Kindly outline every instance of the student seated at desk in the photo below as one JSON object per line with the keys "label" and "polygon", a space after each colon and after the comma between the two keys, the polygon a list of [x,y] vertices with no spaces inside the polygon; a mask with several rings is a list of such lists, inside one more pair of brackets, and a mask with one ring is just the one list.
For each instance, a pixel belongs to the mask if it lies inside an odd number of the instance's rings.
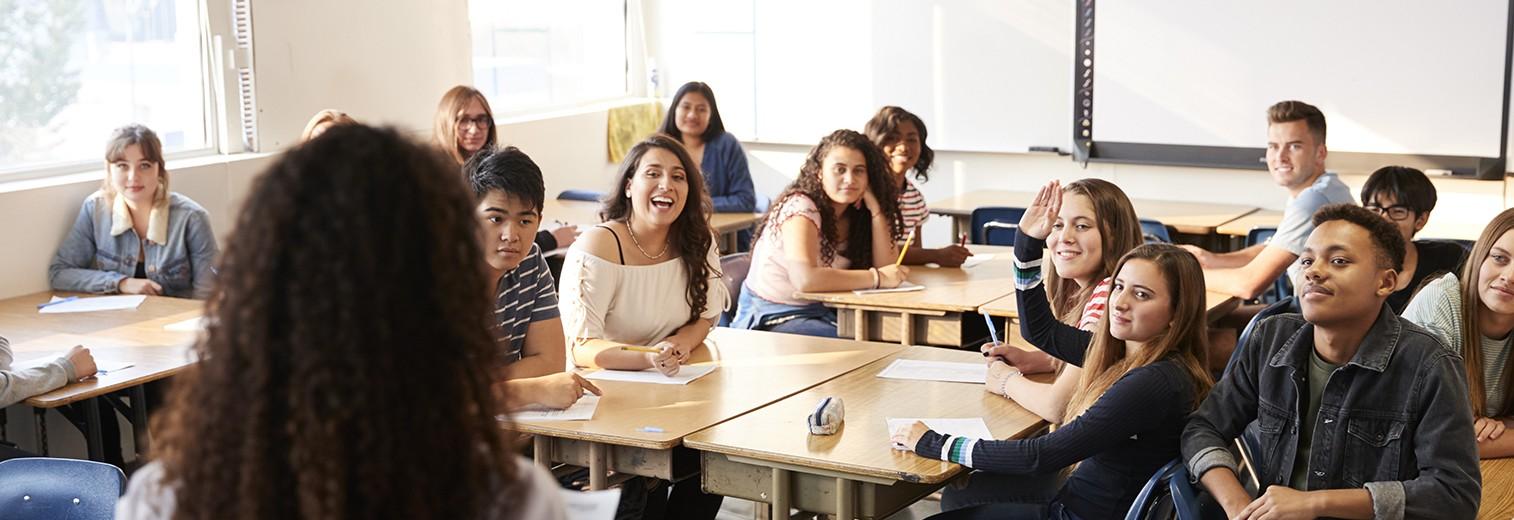
{"label": "student seated at desk", "polygon": [[207,310],[207,328],[193,350],[199,362],[175,378],[166,408],[155,416],[154,461],[137,471],[117,507],[118,519],[223,518],[338,519],[399,518],[522,519],[565,517],[558,488],[548,472],[517,456],[496,415],[500,405],[484,364],[499,354],[484,317],[492,312],[479,259],[478,229],[469,209],[471,198],[457,178],[456,167],[424,145],[409,141],[396,130],[343,125],[285,153],[256,180],[227,249],[223,278]]}
{"label": "student seated at desk", "polygon": [[[1100,179],[1082,179],[1063,187],[1055,180],[1042,187],[1019,223],[1015,246],[1016,295],[1022,337],[1042,351],[1030,352],[1006,345],[986,345],[991,358],[990,373],[986,388],[1016,400],[1048,421],[1059,422],[1070,393],[1052,391],[1056,385],[1022,380],[1005,387],[1001,380],[1011,372],[1031,374],[1060,370],[1057,380],[1079,380],[1081,369],[1063,365],[1045,351],[1086,347],[1099,321],[1105,314],[1114,268],[1120,257],[1144,242],[1131,201],[1117,185]],[[1043,254],[1049,247],[1052,257],[1043,282]]]}
{"label": "student seated at desk", "polygon": [[[497,134],[496,125],[488,101],[479,90],[459,84],[446,92],[438,105],[434,121],[432,139],[434,145],[461,167],[475,154],[483,150],[494,150],[497,146]],[[555,229],[538,231],[534,241],[544,252],[569,247],[577,237],[577,226],[565,225]]]}
{"label": "student seated at desk", "polygon": [[[1213,253],[1196,246],[1183,246],[1197,256],[1205,270],[1206,282],[1212,290],[1248,300],[1259,297],[1285,270],[1292,279],[1298,277],[1295,263],[1313,226],[1311,218],[1315,211],[1326,204],[1353,202],[1349,188],[1334,174],[1324,170],[1327,153],[1325,116],[1317,107],[1298,101],[1282,101],[1268,108],[1266,163],[1275,183],[1289,191],[1289,198],[1276,234],[1266,243],[1227,253]],[[1239,321],[1249,320],[1249,314]]]}
{"label": "student seated at desk", "polygon": [[561,409],[573,405],[586,391],[599,395],[599,389],[573,372],[564,372],[566,347],[558,307],[556,284],[539,248],[528,240],[535,236],[542,217],[544,186],[540,169],[525,153],[512,146],[496,152],[484,149],[470,159],[465,168],[476,203],[474,213],[479,222],[488,274],[488,289],[496,300],[491,318],[503,370],[500,384],[506,387],[506,406],[512,409],[534,404]]}
{"label": "student seated at desk", "polygon": [[[0,414],[4,408],[29,398],[93,376],[97,373],[96,363],[89,349],[82,346],[75,346],[66,353],[43,365],[18,370],[13,368],[14,355],[8,339],[0,335]],[[0,442],[0,460],[37,455],[20,450],[5,442]]]}
{"label": "student seated at desk", "polygon": [[1409,303],[1403,314],[1404,319],[1424,327],[1440,338],[1451,351],[1461,356],[1464,364],[1479,455],[1483,458],[1514,457],[1514,433],[1505,430],[1514,426],[1514,362],[1511,358],[1514,326],[1514,209],[1503,211],[1489,223],[1474,246],[1470,259],[1459,275],[1454,273],[1430,280]]}
{"label": "student seated at desk", "polygon": [[171,192],[161,144],[155,133],[143,125],[132,125],[115,130],[105,149],[105,177],[100,190],[86,198],[75,222],[49,266],[50,286],[55,290],[104,294],[115,293],[157,295],[185,298],[205,298],[214,282],[218,248],[207,212],[190,198]]}
{"label": "student seated at desk", "polygon": [[893,186],[881,151],[861,134],[850,130],[836,130],[810,151],[797,179],[778,197],[758,228],[750,269],[744,283],[732,327],[826,337],[837,336],[836,313],[821,303],[794,298],[795,291],[837,291],[899,287],[906,279],[909,269],[898,265],[896,242],[904,235]]}
{"label": "student seated at desk", "polygon": [[[1189,253],[1169,244],[1151,244],[1138,247],[1122,257],[1114,271],[1108,315],[1099,321],[1092,342],[1047,350],[1073,366],[1084,367],[1078,379],[1059,379],[1055,386],[1071,395],[1060,427],[1048,435],[1022,440],[975,439],[936,433],[918,421],[891,434],[896,445],[924,456],[961,464],[979,470],[970,474],[965,487],[950,487],[943,493],[941,519],[1005,518],[1103,519],[1123,516],[1151,474],[1177,456],[1184,421],[1212,385],[1203,356],[1207,355],[1204,289],[1201,269]],[[1078,464],[1062,483],[1059,469]],[[1005,380],[1006,385],[1021,379],[1017,374]]]}
{"label": "student seated at desk", "polygon": [[[1192,476],[1199,478],[1230,518],[1472,518],[1478,510],[1480,484],[1472,415],[1460,358],[1431,333],[1395,315],[1384,301],[1395,289],[1403,257],[1403,241],[1394,226],[1367,210],[1341,203],[1318,210],[1300,259],[1301,314],[1277,315],[1257,323],[1233,365],[1188,422],[1182,438],[1182,455]],[[1241,485],[1230,445],[1254,421],[1260,446],[1248,461],[1258,478],[1261,496],[1253,500]]]}
{"label": "student seated at desk", "polygon": [[672,98],[671,107],[658,131],[680,141],[693,159],[695,170],[702,172],[715,212],[753,212],[757,210],[754,187],[745,152],[734,135],[726,131],[711,88],[707,83],[695,81],[682,85]]}
{"label": "student seated at desk", "polygon": [[1427,280],[1448,273],[1459,272],[1468,253],[1461,245],[1451,241],[1413,240],[1413,236],[1426,225],[1437,200],[1436,188],[1421,170],[1400,166],[1388,166],[1379,169],[1370,176],[1362,187],[1360,197],[1363,206],[1393,223],[1403,237],[1406,245],[1404,268],[1400,274],[1397,290],[1386,300],[1395,313],[1402,313],[1411,298]]}
{"label": "student seated at desk", "polygon": [[344,112],[332,109],[323,109],[315,114],[307,123],[301,135],[300,142],[305,142],[317,137],[334,126],[359,124],[356,120]]}
{"label": "student seated at desk", "polygon": [[[702,179],[686,149],[670,136],[656,134],[632,147],[622,163],[616,185],[601,214],[607,222],[587,230],[569,251],[564,263],[560,306],[564,330],[575,365],[624,370],[655,369],[673,376],[703,342],[730,299],[720,273],[714,237],[708,222],[709,202]],[[714,518],[723,497],[703,493],[697,476],[674,484],[669,497],[666,483],[640,477],[625,484],[622,509],[643,508],[647,518],[662,518],[664,506],[668,518]]]}
{"label": "student seated at desk", "polygon": [[[883,153],[894,184],[904,230],[914,230],[928,217],[929,210],[923,195],[907,177],[913,171],[916,181],[927,183],[935,152],[926,144],[927,131],[923,122],[917,115],[895,106],[884,106],[865,124],[864,133]],[[905,253],[903,264],[910,265],[933,263],[948,267],[958,267],[972,254],[963,244],[952,244],[942,248],[926,249],[917,238]],[[904,241],[897,246],[905,246]]]}

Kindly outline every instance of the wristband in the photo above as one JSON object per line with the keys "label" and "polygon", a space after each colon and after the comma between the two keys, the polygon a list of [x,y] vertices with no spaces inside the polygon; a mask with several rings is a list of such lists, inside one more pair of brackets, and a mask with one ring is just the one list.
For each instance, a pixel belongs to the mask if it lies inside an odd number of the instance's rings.
{"label": "wristband", "polygon": [[876,290],[881,287],[881,275],[879,271],[876,267],[871,267],[870,272],[873,278],[873,284],[872,289]]}
{"label": "wristband", "polygon": [[1001,384],[1001,394],[1008,398],[1008,382],[1015,377],[1022,375],[1022,373],[1018,368],[1011,367],[1010,372],[1006,375]]}

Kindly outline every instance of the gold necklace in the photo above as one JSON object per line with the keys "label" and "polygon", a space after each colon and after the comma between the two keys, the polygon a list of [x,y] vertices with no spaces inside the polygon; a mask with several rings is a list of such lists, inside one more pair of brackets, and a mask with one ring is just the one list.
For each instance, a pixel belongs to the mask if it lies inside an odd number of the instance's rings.
{"label": "gold necklace", "polygon": [[671,239],[665,242],[663,250],[656,255],[652,255],[647,252],[639,242],[634,232],[634,228],[629,218],[626,222],[626,227],[635,247],[646,257],[653,260],[659,259],[666,254],[671,243]]}

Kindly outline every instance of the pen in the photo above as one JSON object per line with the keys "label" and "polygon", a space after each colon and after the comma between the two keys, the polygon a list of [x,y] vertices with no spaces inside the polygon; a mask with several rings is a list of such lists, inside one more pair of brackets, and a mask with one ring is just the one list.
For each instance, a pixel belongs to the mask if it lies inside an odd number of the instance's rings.
{"label": "pen", "polygon": [[967,241],[968,236],[966,232],[961,232],[959,236],[959,245],[965,248]]}
{"label": "pen", "polygon": [[987,325],[992,341],[997,345],[1000,341],[992,317],[987,313],[983,313],[983,316]]}
{"label": "pen", "polygon": [[905,253],[912,243],[913,240],[918,231],[918,226],[913,228],[903,247],[902,247],[894,265],[896,267],[902,264]]}
{"label": "pen", "polygon": [[71,296],[57,300],[37,305],[37,308],[40,309],[54,305],[68,302],[73,301],[79,298],[76,296]]}
{"label": "pen", "polygon": [[640,352],[655,353],[660,353],[663,351],[657,348],[638,346],[623,346],[619,349],[626,351]]}

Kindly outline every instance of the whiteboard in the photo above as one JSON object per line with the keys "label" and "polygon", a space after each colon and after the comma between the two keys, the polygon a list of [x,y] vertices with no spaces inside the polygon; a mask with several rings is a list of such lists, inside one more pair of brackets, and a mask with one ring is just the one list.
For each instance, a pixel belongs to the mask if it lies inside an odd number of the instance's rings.
{"label": "whiteboard", "polygon": [[1064,0],[716,0],[708,2],[673,0],[662,5],[660,36],[664,49],[668,96],[684,81],[705,80],[714,88],[726,128],[746,140],[811,145],[838,127],[859,130],[881,105],[898,105],[919,115],[927,124],[931,148],[956,151],[1024,152],[1031,146],[1071,147],[1071,95],[1074,6]]}
{"label": "whiteboard", "polygon": [[1098,141],[1256,148],[1265,145],[1265,109],[1277,101],[1293,98],[1317,105],[1327,116],[1330,151],[1482,157],[1498,157],[1504,145],[1501,139],[1508,11],[1507,1],[1473,0],[1427,3],[1415,0],[1220,2],[1192,0],[1171,0],[1160,2],[1099,2],[1095,16],[1094,139]]}

